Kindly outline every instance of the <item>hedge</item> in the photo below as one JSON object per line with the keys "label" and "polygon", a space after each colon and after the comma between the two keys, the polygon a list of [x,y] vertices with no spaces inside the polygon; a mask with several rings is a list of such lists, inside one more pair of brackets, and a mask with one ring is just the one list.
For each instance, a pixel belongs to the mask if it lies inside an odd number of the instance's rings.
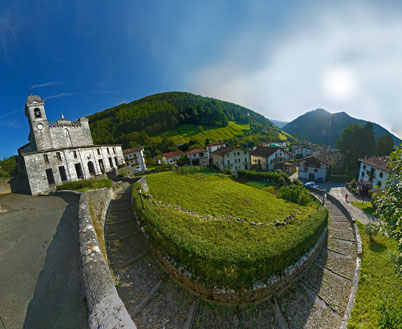
{"label": "hedge", "polygon": [[251,181],[249,180],[262,181],[272,181],[279,185],[283,185],[287,182],[289,181],[288,176],[285,172],[269,172],[265,171],[245,170],[239,170],[238,169],[237,174],[238,179],[242,180]]}
{"label": "hedge", "polygon": [[[140,184],[134,182],[133,189],[133,196],[134,206],[142,226],[149,235],[150,242],[152,246],[175,263],[177,268],[181,267],[192,274],[193,278],[208,287],[216,287],[240,291],[252,288],[254,284],[260,281],[264,282],[270,277],[281,273],[285,268],[294,263],[314,246],[327,224],[328,213],[326,209],[313,203],[312,207],[316,207],[315,212],[299,221],[283,226],[267,225],[262,227],[228,220],[219,220],[202,221],[194,216],[163,206],[152,203],[147,195],[143,193],[144,209],[142,209],[140,198],[136,191]],[[222,241],[229,241],[227,245],[214,243],[214,239],[207,237],[213,237]]]}

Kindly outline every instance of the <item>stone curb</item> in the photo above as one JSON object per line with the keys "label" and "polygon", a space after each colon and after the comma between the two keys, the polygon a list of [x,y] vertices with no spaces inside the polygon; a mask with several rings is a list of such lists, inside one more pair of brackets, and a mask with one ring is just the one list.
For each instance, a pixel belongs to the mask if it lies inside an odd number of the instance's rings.
{"label": "stone curb", "polygon": [[[89,195],[106,189],[102,189],[87,191],[82,193],[74,191],[58,191],[58,193],[69,193],[80,194],[79,207],[79,232],[80,250],[82,262],[82,272],[85,285],[85,289],[88,306],[88,321],[90,329],[112,329],[116,328],[137,329],[118,294],[109,268],[101,252],[89,208]],[[115,195],[112,189],[105,203],[109,204]],[[102,215],[106,216],[106,210]]]}
{"label": "stone curb", "polygon": [[[357,252],[355,272],[352,284],[351,291],[348,302],[342,322],[340,328],[342,329],[346,329],[354,304],[356,297],[360,273],[361,265],[361,260],[363,255],[362,242],[360,234],[357,225],[355,221],[347,209],[335,197],[327,193],[327,199],[333,203],[340,210],[351,223],[353,228],[357,246]],[[311,187],[308,187],[309,190],[322,196],[323,194],[323,190]]]}

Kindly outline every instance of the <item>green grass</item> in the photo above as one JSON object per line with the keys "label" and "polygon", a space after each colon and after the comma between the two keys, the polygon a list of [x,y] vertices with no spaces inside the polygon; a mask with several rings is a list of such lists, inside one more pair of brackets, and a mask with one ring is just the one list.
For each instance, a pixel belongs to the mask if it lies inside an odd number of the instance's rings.
{"label": "green grass", "polygon": [[[238,183],[220,174],[197,174],[182,175],[176,172],[165,172],[147,176],[148,186],[156,204],[151,203],[148,197],[144,196],[144,210],[141,209],[141,204],[137,193],[133,193],[134,203],[142,224],[150,236],[151,244],[163,254],[168,255],[206,285],[236,289],[251,288],[254,283],[260,280],[267,280],[270,276],[280,273],[283,269],[292,264],[315,244],[326,224],[327,211],[315,203],[304,207],[278,198],[274,195],[253,187]],[[202,215],[242,217],[245,222],[223,218],[206,220],[158,203],[159,200],[166,204],[177,205]],[[261,226],[250,225],[250,222],[271,223],[277,220],[282,221],[293,212],[295,216],[293,220],[284,226],[267,225]],[[137,188],[135,184],[133,191]]]}
{"label": "green grass", "polygon": [[226,140],[238,135],[243,135],[245,130],[250,130],[250,124],[239,124],[230,120],[226,127],[203,127],[203,131],[200,132],[197,125],[191,125],[189,124],[181,125],[175,129],[169,130],[159,135],[150,138],[154,142],[161,142],[163,138],[170,137],[176,144],[180,144],[187,143],[191,140],[196,140],[203,144],[205,141],[205,139],[209,139],[211,142],[215,141]]}
{"label": "green grass", "polygon": [[[362,328],[366,329],[375,328],[380,328],[379,320],[383,317],[384,313],[377,308],[385,299],[388,306],[399,312],[399,317],[402,309],[402,278],[395,274],[394,265],[390,260],[390,254],[397,250],[397,243],[393,240],[385,236],[380,233],[374,238],[373,242],[369,242],[369,238],[364,229],[364,225],[358,222],[359,230],[362,238],[363,246],[363,256],[359,281],[355,304],[348,325],[348,329]],[[383,326],[383,328],[400,328],[402,327]]]}
{"label": "green grass", "polygon": [[309,212],[309,208],[299,206],[299,205],[281,200],[270,194],[265,193],[253,187],[233,182],[232,180],[221,175],[207,175],[201,174],[187,175],[183,175],[173,172],[165,172],[147,176],[147,182],[150,189],[150,192],[154,199],[166,203],[180,206],[186,209],[194,211],[201,215],[226,216],[231,216],[240,217],[251,221],[266,222],[272,222],[290,215],[291,212],[302,212],[302,216],[306,216]]}
{"label": "green grass", "polygon": [[368,214],[373,216],[375,211],[371,202],[363,202],[365,203],[359,202],[351,202],[353,205],[362,210]]}
{"label": "green grass", "polygon": [[60,185],[55,188],[58,190],[75,190],[79,192],[83,192],[89,190],[98,189],[106,187],[112,187],[113,183],[112,180],[108,179],[100,179],[96,180],[94,179],[90,179],[88,180],[81,180],[72,182],[68,182],[64,184]]}

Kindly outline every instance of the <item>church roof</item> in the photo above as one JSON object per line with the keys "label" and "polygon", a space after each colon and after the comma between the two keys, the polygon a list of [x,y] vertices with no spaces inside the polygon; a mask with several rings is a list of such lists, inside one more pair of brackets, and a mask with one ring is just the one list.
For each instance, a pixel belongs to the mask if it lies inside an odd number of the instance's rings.
{"label": "church roof", "polygon": [[27,99],[26,104],[39,103],[44,103],[44,100],[41,99],[40,96],[36,95],[29,95]]}

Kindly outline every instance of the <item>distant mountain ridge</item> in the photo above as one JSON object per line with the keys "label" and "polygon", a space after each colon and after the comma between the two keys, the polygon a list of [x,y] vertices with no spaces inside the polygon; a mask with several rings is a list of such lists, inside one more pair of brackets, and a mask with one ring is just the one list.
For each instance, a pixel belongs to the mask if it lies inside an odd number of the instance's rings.
{"label": "distant mountain ridge", "polygon": [[[343,130],[350,124],[356,124],[364,126],[368,121],[354,118],[343,112],[334,113],[332,114],[323,109],[317,109],[312,111],[307,112],[284,126],[282,129],[283,130],[301,139],[307,137],[312,142],[318,144],[322,144],[335,146]],[[383,135],[389,134],[392,136],[395,145],[401,144],[402,140],[381,126],[371,121],[374,127],[374,131],[376,140]]]}
{"label": "distant mountain ridge", "polygon": [[275,126],[281,129],[286,125],[290,122],[285,122],[277,120],[269,119]]}

